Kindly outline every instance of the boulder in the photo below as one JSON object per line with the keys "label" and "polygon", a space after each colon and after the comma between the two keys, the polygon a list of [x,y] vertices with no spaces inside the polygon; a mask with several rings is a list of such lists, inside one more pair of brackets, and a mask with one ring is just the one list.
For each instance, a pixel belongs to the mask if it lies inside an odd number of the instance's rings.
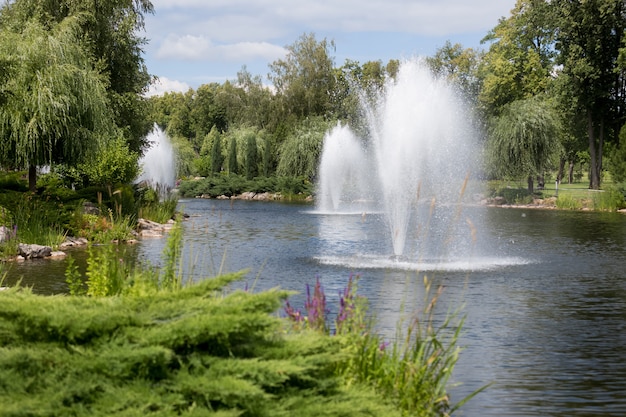
{"label": "boulder", "polygon": [[19,243],[18,246],[18,254],[22,256],[23,258],[27,259],[42,258],[49,257],[52,252],[52,248],[49,246],[45,246],[34,244],[27,244]]}
{"label": "boulder", "polygon": [[82,238],[66,237],[66,240],[62,243],[59,246],[60,249],[66,249],[70,247],[83,246],[88,244],[88,240],[86,238]]}
{"label": "boulder", "polygon": [[171,230],[171,225],[165,225],[152,221],[141,218],[137,221],[137,226],[139,230],[138,234],[142,237],[161,237],[167,231]]}
{"label": "boulder", "polygon": [[66,257],[66,253],[62,251],[52,251],[50,255],[51,258],[54,259],[63,259]]}

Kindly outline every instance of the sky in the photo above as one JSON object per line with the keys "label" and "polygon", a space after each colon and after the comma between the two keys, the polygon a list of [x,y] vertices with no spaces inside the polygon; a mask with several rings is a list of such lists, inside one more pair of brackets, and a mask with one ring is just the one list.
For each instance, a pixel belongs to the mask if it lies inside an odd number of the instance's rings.
{"label": "sky", "polygon": [[286,46],[294,44],[301,35],[313,33],[318,41],[334,41],[336,49],[332,54],[336,66],[341,66],[347,59],[361,63],[380,60],[385,64],[391,59],[409,59],[418,56],[431,56],[448,41],[461,44],[466,48],[481,48],[480,40],[496,25],[501,17],[508,17],[516,0],[180,0],[151,0],[156,13],[146,16],[144,56],[149,73],[158,77],[158,81],[150,88],[149,96],[167,91],[183,91],[213,82],[221,83],[235,79],[244,66],[254,76],[262,76],[263,82],[268,83],[269,64],[286,56]]}

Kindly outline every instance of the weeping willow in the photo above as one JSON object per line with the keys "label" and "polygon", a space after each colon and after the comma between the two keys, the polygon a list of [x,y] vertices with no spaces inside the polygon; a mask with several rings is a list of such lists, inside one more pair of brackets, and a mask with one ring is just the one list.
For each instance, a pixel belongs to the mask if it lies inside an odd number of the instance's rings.
{"label": "weeping willow", "polygon": [[531,98],[513,102],[506,106],[499,117],[493,123],[491,129],[491,139],[489,151],[492,167],[498,174],[516,176],[527,175],[529,179],[529,188],[532,187],[530,181],[533,175],[542,171],[546,164],[559,148],[559,123],[555,112],[548,101],[537,98]]}
{"label": "weeping willow", "polygon": [[96,149],[99,140],[109,136],[113,125],[107,99],[105,79],[92,61],[79,35],[80,15],[67,18],[48,29],[34,20],[30,21],[19,31],[0,30],[0,60],[6,63],[5,71],[9,74],[2,88],[4,101],[0,109],[0,159],[5,166],[17,169],[30,168],[30,187],[34,189],[34,167],[61,162],[73,164],[79,162]]}

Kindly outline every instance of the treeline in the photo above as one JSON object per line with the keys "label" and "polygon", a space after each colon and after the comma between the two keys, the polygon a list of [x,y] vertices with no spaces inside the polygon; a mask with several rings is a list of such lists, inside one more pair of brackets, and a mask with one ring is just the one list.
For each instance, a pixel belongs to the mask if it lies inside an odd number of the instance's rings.
{"label": "treeline", "polygon": [[[290,177],[314,181],[324,133],[341,120],[365,137],[369,134],[362,123],[359,99],[374,99],[387,82],[392,82],[401,63],[397,60],[335,63],[335,42],[305,33],[287,48],[287,56],[270,64],[267,77],[250,74],[244,66],[235,80],[217,84],[207,84],[183,93],[170,93],[147,100],[144,95],[152,80],[141,54],[147,40],[140,36],[145,15],[154,11],[150,0],[61,1],[16,0],[0,6],[0,167],[12,170],[28,170],[31,190],[36,186],[36,166],[50,165],[70,186],[107,185],[132,181],[137,176],[139,155],[146,150],[145,138],[155,122],[169,133],[177,145],[180,176],[213,176],[218,173],[237,174],[245,178]],[[624,31],[626,24],[626,6],[619,0],[570,1],[518,0],[514,8],[484,38],[483,48],[473,49],[447,43],[425,60],[435,75],[451,79],[482,121],[486,160],[485,171],[492,178],[526,178],[532,191],[534,178],[552,170],[560,179],[574,180],[574,166],[584,164],[590,188],[599,189],[607,171],[615,183],[626,180],[626,140],[620,140],[626,114]]]}
{"label": "treeline", "polygon": [[[621,0],[599,0],[582,2],[519,0],[509,16],[502,18],[483,40],[483,49],[473,49],[447,43],[424,61],[436,76],[450,78],[482,121],[486,160],[485,169],[490,178],[527,178],[530,191],[536,177],[552,170],[559,180],[574,181],[574,165],[583,164],[588,174],[590,188],[600,188],[604,174],[609,171],[615,183],[626,180],[626,140],[619,141],[625,120],[624,60],[624,29],[626,25],[626,7]],[[252,76],[244,66],[236,79],[220,84],[206,84],[183,93],[171,93],[151,98],[153,119],[174,138],[179,150],[179,174],[209,176],[220,172],[235,173],[251,178],[258,176],[290,176],[314,179],[324,133],[340,120],[367,136],[361,123],[359,100],[375,97],[387,82],[392,82],[400,64],[399,60],[359,62],[348,60],[339,66],[334,62],[334,41],[316,39],[314,34],[304,34],[287,48],[287,56],[270,64],[266,84],[260,75]]]}
{"label": "treeline", "polygon": [[238,174],[249,179],[257,177],[300,177],[311,181],[315,177],[324,134],[339,121],[359,123],[358,91],[367,88],[381,88],[386,79],[395,76],[400,61],[393,60],[385,65],[378,61],[361,65],[356,62],[347,62],[341,67],[336,67],[333,56],[334,43],[325,39],[318,41],[313,34],[304,34],[288,48],[288,56],[271,64],[269,78],[272,84],[268,86],[260,75],[254,76],[243,67],[236,80],[202,85],[183,93],[174,92],[151,98],[153,119],[174,141],[177,147],[179,176],[191,175],[208,176],[221,173]]}

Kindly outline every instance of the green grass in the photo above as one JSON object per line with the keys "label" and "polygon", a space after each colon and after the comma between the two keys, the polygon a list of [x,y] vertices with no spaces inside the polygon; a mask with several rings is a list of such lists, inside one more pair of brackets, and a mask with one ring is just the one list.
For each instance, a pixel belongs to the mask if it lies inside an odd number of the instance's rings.
{"label": "green grass", "polygon": [[[558,190],[554,181],[546,181],[544,189],[535,191],[534,197],[546,199],[552,197],[557,197],[556,204],[557,208],[571,210],[579,210],[584,209],[600,211],[614,211],[626,207],[624,184],[614,184],[609,177],[602,183],[602,190],[589,190],[587,181],[585,177],[579,182],[571,184],[562,183],[558,185]],[[489,181],[487,185],[489,196],[503,196],[508,204],[527,204],[531,202],[533,197],[528,194],[525,182],[515,181]]]}

